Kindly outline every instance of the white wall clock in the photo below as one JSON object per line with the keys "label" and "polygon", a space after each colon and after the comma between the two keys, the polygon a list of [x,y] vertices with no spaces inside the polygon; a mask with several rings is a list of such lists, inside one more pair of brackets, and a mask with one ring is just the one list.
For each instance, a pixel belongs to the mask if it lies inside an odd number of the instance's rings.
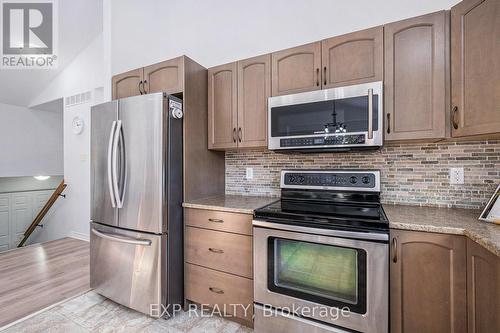
{"label": "white wall clock", "polygon": [[75,116],[72,121],[72,130],[75,135],[77,135],[81,134],[84,128],[84,121],[81,117],[77,116]]}

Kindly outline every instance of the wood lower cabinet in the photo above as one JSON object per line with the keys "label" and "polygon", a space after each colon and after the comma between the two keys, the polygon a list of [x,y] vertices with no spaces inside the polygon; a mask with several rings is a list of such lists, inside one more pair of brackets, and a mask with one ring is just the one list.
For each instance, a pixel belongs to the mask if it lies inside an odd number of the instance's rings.
{"label": "wood lower cabinet", "polygon": [[199,304],[207,305],[213,308],[216,306],[221,311],[226,310],[225,315],[230,314],[243,321],[247,326],[253,326],[252,322],[253,310],[253,280],[246,278],[233,275],[199,266],[187,263],[185,269],[185,295],[187,299],[194,300]]}
{"label": "wood lower cabinet", "polygon": [[485,333],[500,332],[500,258],[468,238],[467,243],[467,287],[468,309],[468,333]]}
{"label": "wood lower cabinet", "polygon": [[117,99],[139,95],[143,93],[143,68],[139,68],[120,74],[113,76],[112,81],[112,98]]}
{"label": "wood lower cabinet", "polygon": [[411,231],[391,230],[390,277],[391,302],[390,319],[392,333],[467,333],[466,306],[466,238],[462,236]]}
{"label": "wood lower cabinet", "polygon": [[230,314],[234,315],[236,320],[248,326],[253,326],[253,256],[252,215],[248,214],[214,211],[208,209],[184,208],[184,215],[185,233],[184,237],[185,267],[185,297],[187,302],[192,302],[228,310]]}
{"label": "wood lower cabinet", "polygon": [[457,137],[500,133],[500,0],[465,0],[451,8],[451,76],[453,137]]}
{"label": "wood lower cabinet", "polygon": [[186,261],[190,263],[208,267],[236,275],[249,278],[253,278],[253,274],[252,265],[247,264],[252,261],[252,236],[240,235],[224,232],[198,228],[192,227],[186,227],[185,231],[186,253]]}
{"label": "wood lower cabinet", "polygon": [[321,42],[316,42],[272,53],[272,95],[274,96],[290,94],[321,89]]}
{"label": "wood lower cabinet", "polygon": [[238,82],[237,97],[238,101],[237,105],[238,129],[238,147],[243,148],[267,147],[268,121],[268,99],[271,95],[271,55],[266,55],[260,56],[240,61],[238,61]]}
{"label": "wood lower cabinet", "polygon": [[322,41],[322,87],[323,89],[383,80],[383,27],[381,26],[327,39]]}
{"label": "wood lower cabinet", "polygon": [[385,80],[384,84],[385,106],[385,141],[399,140],[442,139],[446,137],[449,126],[446,120],[446,111],[449,106],[448,100],[449,96],[448,64],[448,14],[444,11],[438,12],[384,25],[385,51]]}
{"label": "wood lower cabinet", "polygon": [[183,91],[184,79],[183,57],[179,57],[144,67],[143,84],[145,93],[165,92],[169,94],[180,93]]}

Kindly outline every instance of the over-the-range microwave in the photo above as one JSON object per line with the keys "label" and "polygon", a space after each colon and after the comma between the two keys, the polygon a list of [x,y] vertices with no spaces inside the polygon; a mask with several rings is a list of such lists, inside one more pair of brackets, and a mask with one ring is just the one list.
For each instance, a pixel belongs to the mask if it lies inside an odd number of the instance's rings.
{"label": "over-the-range microwave", "polygon": [[268,149],[273,150],[295,150],[316,152],[323,151],[339,151],[364,148],[380,148],[383,144],[383,85],[381,81],[282,96],[270,97],[268,103],[268,117],[269,123],[268,132]]}

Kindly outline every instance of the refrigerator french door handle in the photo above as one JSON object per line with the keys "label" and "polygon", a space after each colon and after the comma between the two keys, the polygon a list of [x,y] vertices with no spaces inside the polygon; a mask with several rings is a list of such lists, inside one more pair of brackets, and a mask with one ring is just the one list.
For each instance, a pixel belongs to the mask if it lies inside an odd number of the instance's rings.
{"label": "refrigerator french door handle", "polygon": [[112,162],[113,148],[114,136],[116,128],[117,122],[113,120],[111,127],[111,131],[110,129],[108,148],[107,155],[107,168],[108,184],[108,188],[112,207],[115,208],[116,206],[115,189],[114,191],[113,173]]}
{"label": "refrigerator french door handle", "polygon": [[151,240],[145,239],[141,239],[131,238],[117,234],[111,233],[106,233],[95,230],[97,229],[92,228],[92,233],[97,236],[106,239],[123,243],[133,244],[134,245],[151,246],[152,242]]}
{"label": "refrigerator french door handle", "polygon": [[122,124],[121,120],[117,120],[117,127],[115,131],[113,142],[112,173],[113,186],[116,203],[117,208],[123,208],[123,203],[120,197],[118,182],[118,144],[121,136]]}
{"label": "refrigerator french door handle", "polygon": [[[117,191],[119,194],[118,201],[120,205],[119,209],[123,207],[125,192],[126,194],[127,174],[126,151],[124,139],[123,126],[122,126],[118,134],[118,138],[120,146],[120,161],[121,161],[119,185],[122,185],[119,187],[117,187]],[[119,190],[121,187],[121,191]]]}

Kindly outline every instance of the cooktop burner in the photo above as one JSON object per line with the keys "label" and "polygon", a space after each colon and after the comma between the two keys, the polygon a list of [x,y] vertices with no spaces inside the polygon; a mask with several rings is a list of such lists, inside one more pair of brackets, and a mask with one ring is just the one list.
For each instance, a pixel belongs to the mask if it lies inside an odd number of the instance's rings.
{"label": "cooktop burner", "polygon": [[378,171],[323,171],[311,170],[309,171],[282,171],[281,181],[282,199],[256,210],[254,214],[254,218],[272,222],[319,228],[360,231],[375,231],[388,232],[388,221],[380,202],[380,177]]}

